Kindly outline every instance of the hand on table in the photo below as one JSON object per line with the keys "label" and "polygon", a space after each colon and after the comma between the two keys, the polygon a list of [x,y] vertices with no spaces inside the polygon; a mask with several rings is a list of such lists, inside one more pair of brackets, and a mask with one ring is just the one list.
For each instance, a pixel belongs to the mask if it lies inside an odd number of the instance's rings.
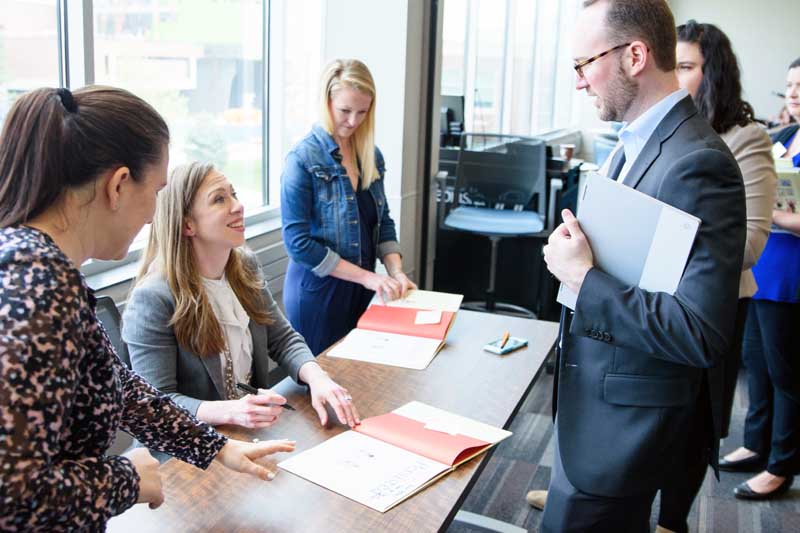
{"label": "hand on table", "polygon": [[340,423],[353,427],[360,423],[358,412],[348,391],[334,381],[320,368],[320,371],[307,381],[310,390],[312,405],[318,415],[321,425],[325,426],[328,421],[328,415],[325,406],[329,403],[334,410]]}
{"label": "hand on table", "polygon": [[403,290],[403,285],[393,277],[372,272],[371,271],[363,285],[368,289],[373,290],[384,303],[390,301],[400,298]]}
{"label": "hand on table", "polygon": [[295,441],[285,440],[273,440],[250,443],[233,439],[229,439],[217,455],[215,459],[228,468],[234,471],[251,475],[266,481],[270,481],[275,477],[275,473],[255,462],[264,457],[279,452],[292,452],[295,447]]}
{"label": "hand on table", "polygon": [[391,277],[401,284],[400,295],[400,299],[406,296],[409,290],[413,289],[417,289],[417,285],[407,277],[405,273],[401,270],[398,270],[392,274]]}

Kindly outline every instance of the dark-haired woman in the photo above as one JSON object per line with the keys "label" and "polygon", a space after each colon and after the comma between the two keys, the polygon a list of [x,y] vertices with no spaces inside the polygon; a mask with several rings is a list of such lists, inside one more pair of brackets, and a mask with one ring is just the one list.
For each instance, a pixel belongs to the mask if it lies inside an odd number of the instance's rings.
{"label": "dark-haired woman", "polygon": [[[777,178],[771,152],[772,144],[766,132],[754,119],[754,113],[750,104],[743,100],[738,62],[728,38],[719,28],[711,24],[701,24],[692,20],[677,28],[678,38],[676,53],[678,78],[681,86],[689,91],[698,109],[730,148],[740,167],[745,184],[747,223],[747,237],[740,281],[735,333],[729,352],[722,365],[710,372],[709,385],[712,399],[722,399],[722,403],[713,407],[722,411],[721,438],[727,437],[734,394],[741,357],[742,340],[750,299],[758,291],[752,270],[758,260],[768,239]],[[703,456],[694,458],[695,469],[681,473],[679,482],[669,484],[661,493],[659,527],[672,531],[688,531],[687,518],[693,502],[705,476],[708,460]]]}
{"label": "dark-haired woman", "polygon": [[[753,298],[745,330],[743,360],[747,370],[749,403],[744,432],[744,445],[721,459],[721,469],[739,471],[762,471],[738,486],[733,493],[740,499],[767,499],[783,494],[791,487],[794,475],[800,473],[800,348],[800,236],[800,213],[775,210],[772,219],[774,227],[762,256],[754,272],[759,289]],[[796,120],[800,119],[800,57],[789,66],[786,88],[786,107]],[[793,166],[800,167],[800,136],[797,124],[793,124],[774,135],[773,140],[782,145],[785,152],[782,157],[792,162]]]}
{"label": "dark-haired woman", "polygon": [[156,508],[164,501],[157,462],[142,448],[121,457],[104,455],[120,428],[148,445],[204,469],[215,459],[231,469],[268,479],[273,475],[253,461],[270,453],[293,450],[292,441],[272,441],[256,444],[227,439],[176,406],[121,363],[96,316],[93,293],[78,269],[87,258],[116,259],[124,257],[135,234],[152,218],[158,191],[166,184],[169,135],[167,125],[153,108],[125,90],[92,86],[72,92],[66,89],[38,89],[19,98],[8,115],[0,140],[0,530],[39,531],[102,531],[108,519],[140,501]]}

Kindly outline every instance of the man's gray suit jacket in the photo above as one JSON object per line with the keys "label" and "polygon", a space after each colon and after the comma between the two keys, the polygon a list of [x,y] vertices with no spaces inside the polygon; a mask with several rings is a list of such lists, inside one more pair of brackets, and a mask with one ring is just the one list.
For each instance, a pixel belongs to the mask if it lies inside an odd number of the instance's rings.
{"label": "man's gray suit jacket", "polygon": [[[579,293],[574,314],[562,312],[562,330],[554,394],[554,415],[557,408],[558,440],[565,473],[569,481],[580,491],[599,496],[620,497],[656,490],[679,468],[690,450],[703,445],[710,449],[711,462],[716,467],[722,398],[708,392],[708,372],[724,358],[733,333],[746,232],[745,199],[741,171],[726,145],[697,111],[690,97],[684,98],[665,116],[631,167],[623,183],[701,219],[701,223],[681,281],[675,295],[648,292],[623,283],[594,267],[588,272]],[[689,442],[687,431],[700,415],[710,422],[701,442]]]}

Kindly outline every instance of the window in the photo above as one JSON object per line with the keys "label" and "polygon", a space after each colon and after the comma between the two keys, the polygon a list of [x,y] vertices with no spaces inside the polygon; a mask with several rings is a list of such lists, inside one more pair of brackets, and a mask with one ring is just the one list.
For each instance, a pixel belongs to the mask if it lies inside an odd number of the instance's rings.
{"label": "window", "polygon": [[211,161],[230,178],[248,212],[265,205],[268,199],[263,161],[265,64],[263,55],[264,25],[264,4],[262,0],[195,0],[191,1],[95,0],[93,4],[94,26],[94,59],[96,83],[123,87],[145,99],[164,116],[171,130],[170,167],[196,160]]}
{"label": "window", "polygon": [[[329,0],[3,0],[0,4],[0,125],[17,96],[34,88],[66,86],[75,89],[87,83],[105,84],[125,88],[146,100],[165,117],[171,131],[170,168],[196,159],[214,162],[233,183],[244,205],[249,223],[278,215],[280,175],[286,153],[318,120],[318,85],[324,39],[324,16]],[[147,225],[136,239],[127,261],[134,261],[149,232]],[[91,261],[82,269],[90,275],[119,264]]]}
{"label": "window", "polygon": [[312,124],[319,120],[318,90],[320,73],[322,68],[323,19],[326,0],[274,0],[270,2],[269,121],[269,197],[271,205],[279,205],[280,180],[284,159],[291,148],[310,131]]}
{"label": "window", "polygon": [[472,132],[507,133],[518,135],[533,135],[568,125],[571,119],[573,95],[572,86],[574,78],[569,49],[563,42],[569,34],[569,24],[577,13],[580,0],[444,0],[442,76],[441,93],[465,96],[465,131]]}
{"label": "window", "polygon": [[470,18],[474,23],[476,34],[472,40],[474,44],[474,51],[469,60],[474,65],[467,71],[473,88],[466,96],[467,107],[472,110],[471,124],[467,122],[470,131],[487,133],[500,131],[502,109],[504,101],[502,96],[505,74],[504,67],[508,41],[506,3],[489,0],[474,0],[472,8],[475,16]]}
{"label": "window", "polygon": [[465,66],[465,53],[468,23],[468,0],[445,0],[443,17],[442,44],[441,93],[447,95],[464,95]]}
{"label": "window", "polygon": [[58,86],[60,78],[57,4],[52,0],[4,0],[0,5],[0,124],[4,121],[6,115],[18,96],[27,91],[43,86]]}

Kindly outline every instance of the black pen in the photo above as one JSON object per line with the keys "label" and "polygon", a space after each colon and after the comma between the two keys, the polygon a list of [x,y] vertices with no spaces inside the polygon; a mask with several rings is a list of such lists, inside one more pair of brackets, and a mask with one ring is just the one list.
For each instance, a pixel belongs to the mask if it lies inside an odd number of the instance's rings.
{"label": "black pen", "polygon": [[[250,394],[257,395],[259,393],[258,389],[250,385],[245,383],[240,382],[236,384],[239,389]],[[269,405],[281,407],[291,411],[295,411],[296,409],[287,403],[283,404],[271,404]]]}

